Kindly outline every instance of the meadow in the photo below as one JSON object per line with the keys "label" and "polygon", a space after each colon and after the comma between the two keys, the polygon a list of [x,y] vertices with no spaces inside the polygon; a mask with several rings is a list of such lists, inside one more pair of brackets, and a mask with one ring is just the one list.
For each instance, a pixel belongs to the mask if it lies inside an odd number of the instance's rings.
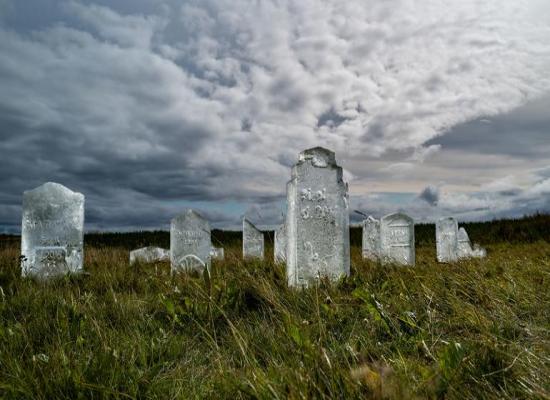
{"label": "meadow", "polygon": [[168,263],[128,266],[128,250],[145,245],[168,246],[168,232],[146,232],[122,234],[90,234],[85,237],[85,274],[68,276],[46,283],[20,277],[18,236],[0,236],[0,399],[187,399],[192,398],[271,399],[356,399],[550,399],[550,216],[538,215],[518,220],[466,224],[471,239],[487,248],[488,257],[449,264],[436,264],[433,225],[416,226],[417,265],[412,268],[385,266],[361,259],[360,230],[352,228],[352,275],[332,285],[324,281],[304,291],[287,288],[284,266],[272,263],[272,234],[266,234],[267,252],[266,261],[242,261],[239,232],[213,231],[213,244],[225,246],[226,260],[213,263],[211,275],[187,274],[171,275]]}

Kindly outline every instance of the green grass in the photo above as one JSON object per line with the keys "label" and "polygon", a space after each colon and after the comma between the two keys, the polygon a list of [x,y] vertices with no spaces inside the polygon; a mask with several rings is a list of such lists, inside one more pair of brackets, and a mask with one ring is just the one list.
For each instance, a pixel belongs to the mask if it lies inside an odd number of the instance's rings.
{"label": "green grass", "polygon": [[242,262],[238,241],[229,241],[224,262],[214,263],[211,277],[181,274],[172,277],[166,264],[128,266],[127,246],[96,242],[85,249],[87,274],[62,278],[46,284],[19,277],[18,244],[12,240],[0,248],[0,398],[65,399],[94,398],[184,398],[293,398],[343,398],[407,399],[412,398],[487,399],[550,398],[550,244],[545,239],[528,243],[483,242],[481,233],[478,240],[488,248],[489,258],[446,265],[436,264],[434,244],[418,245],[416,268],[386,267],[361,260],[359,246],[352,247],[352,276],[332,286],[324,282],[303,292],[286,288],[284,267],[268,262]]}

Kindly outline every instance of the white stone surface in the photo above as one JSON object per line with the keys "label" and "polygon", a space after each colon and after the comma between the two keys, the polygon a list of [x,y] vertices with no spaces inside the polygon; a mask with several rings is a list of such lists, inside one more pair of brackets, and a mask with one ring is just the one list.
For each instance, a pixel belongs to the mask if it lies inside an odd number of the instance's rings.
{"label": "white stone surface", "polygon": [[221,248],[213,246],[212,245],[210,253],[211,259],[220,260],[224,260],[225,255],[224,254],[224,248]]}
{"label": "white stone surface", "polygon": [[477,244],[472,248],[471,242],[467,233],[464,227],[460,227],[458,233],[458,259],[477,258],[482,258],[486,257],[486,251]]}
{"label": "white stone surface", "polygon": [[286,263],[286,225],[282,224],[275,230],[274,235],[274,261],[277,263]]}
{"label": "white stone surface", "polygon": [[292,169],[291,179],[287,184],[287,209],[286,230],[287,248],[286,252],[287,266],[287,278],[289,286],[303,287],[320,277],[327,277],[332,280],[336,280],[343,276],[349,276],[350,266],[348,188],[342,177],[342,168],[336,164],[334,152],[317,146],[300,153],[298,161]]}
{"label": "white stone surface", "polygon": [[170,243],[170,255],[172,272],[176,272],[182,270],[195,270],[202,271],[206,268],[210,269],[211,259],[210,255],[211,245],[211,232],[209,222],[199,214],[193,210],[186,210],[184,213],[171,220]]}
{"label": "white stone surface", "polygon": [[23,192],[22,223],[21,248],[22,260],[22,276],[34,276],[45,279],[70,272],[74,273],[83,271],[83,238],[84,216],[84,195],[70,190],[64,186],[56,183],[49,182],[32,190]]}
{"label": "white stone surface", "polygon": [[243,258],[253,258],[264,259],[264,236],[262,231],[261,231],[253,224],[245,218],[243,218]]}
{"label": "white stone surface", "polygon": [[362,227],[362,255],[363,259],[368,259],[374,261],[378,261],[380,257],[380,221],[369,215],[363,222]]}
{"label": "white stone surface", "polygon": [[134,250],[130,252],[130,265],[131,265],[137,262],[144,263],[151,263],[170,260],[170,251],[166,249],[161,248],[152,246],[148,246]]}
{"label": "white stone surface", "polygon": [[402,213],[395,213],[384,216],[380,222],[380,257],[382,262],[386,264],[390,263],[395,264],[415,266],[415,247],[414,222],[412,218]]}
{"label": "white stone surface", "polygon": [[446,263],[458,261],[458,225],[456,219],[453,217],[445,217],[440,219],[436,223],[436,241],[437,261],[441,263]]}

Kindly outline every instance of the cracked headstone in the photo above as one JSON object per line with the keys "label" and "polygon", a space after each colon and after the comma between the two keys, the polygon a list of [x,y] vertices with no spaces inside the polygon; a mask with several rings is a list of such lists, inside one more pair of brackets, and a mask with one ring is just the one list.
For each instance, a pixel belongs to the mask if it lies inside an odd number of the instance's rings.
{"label": "cracked headstone", "polygon": [[170,260],[170,251],[166,249],[161,248],[152,246],[149,246],[130,251],[130,265],[138,262],[143,263],[151,263]]}
{"label": "cracked headstone", "polygon": [[211,260],[210,254],[211,248],[211,234],[209,222],[199,214],[193,210],[188,210],[171,220],[170,241],[170,256],[172,273],[182,270],[192,270],[203,271],[210,268]]}
{"label": "cracked headstone", "polygon": [[47,182],[41,186],[23,193],[21,246],[22,264],[22,276],[33,276],[44,279],[69,273],[75,273],[83,271],[83,237],[84,215],[84,195],[70,190],[61,184]]}
{"label": "cracked headstone", "polygon": [[456,219],[452,217],[445,217],[439,219],[436,223],[436,241],[437,261],[441,263],[446,263],[453,262],[458,260],[458,225]]}
{"label": "cracked headstone", "polygon": [[383,263],[390,263],[415,266],[415,249],[414,222],[412,218],[402,213],[395,213],[384,216],[380,222],[380,258]]}
{"label": "cracked headstone", "polygon": [[321,277],[327,277],[333,281],[350,274],[349,212],[348,211],[348,186],[343,180],[343,169],[337,165],[334,152],[317,146],[300,153],[298,161],[292,168],[291,179],[287,184],[287,209],[286,230],[287,248],[286,252],[287,278],[289,286],[302,287]]}
{"label": "cracked headstone", "polygon": [[369,215],[363,222],[362,227],[362,255],[363,259],[368,259],[374,261],[378,261],[380,254],[380,221]]}
{"label": "cracked headstone", "polygon": [[284,223],[275,230],[274,235],[274,261],[277,263],[284,263],[286,260],[286,227]]}
{"label": "cracked headstone", "polygon": [[474,244],[473,248],[467,232],[464,227],[459,227],[457,238],[458,242],[458,259],[477,258],[484,258],[486,255],[486,251],[477,244]]}
{"label": "cracked headstone", "polygon": [[253,224],[245,218],[243,218],[243,235],[242,239],[243,245],[243,258],[253,258],[264,259],[264,236],[262,231],[261,231]]}

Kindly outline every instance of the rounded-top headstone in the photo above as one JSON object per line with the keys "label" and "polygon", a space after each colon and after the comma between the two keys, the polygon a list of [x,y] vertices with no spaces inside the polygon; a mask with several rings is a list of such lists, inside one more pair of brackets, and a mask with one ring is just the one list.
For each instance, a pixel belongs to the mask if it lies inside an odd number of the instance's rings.
{"label": "rounded-top headstone", "polygon": [[436,223],[436,244],[437,258],[438,262],[444,263],[453,262],[458,260],[458,223],[454,217],[442,217]]}
{"label": "rounded-top headstone", "polygon": [[64,274],[70,272],[75,273],[83,270],[83,239],[84,217],[84,195],[73,191],[58,183],[48,182],[36,188],[23,193],[22,227],[21,242],[22,266],[22,276],[34,276],[45,278]]}
{"label": "rounded-top headstone", "polygon": [[415,249],[414,226],[414,219],[403,213],[393,213],[383,217],[380,222],[380,236],[381,260],[385,263],[392,263],[404,265],[415,265]]}

